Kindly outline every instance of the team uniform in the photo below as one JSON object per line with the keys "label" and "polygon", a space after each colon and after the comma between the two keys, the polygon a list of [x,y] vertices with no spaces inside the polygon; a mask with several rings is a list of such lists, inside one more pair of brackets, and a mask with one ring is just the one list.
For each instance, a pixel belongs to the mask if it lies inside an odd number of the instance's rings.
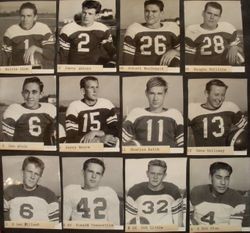
{"label": "team uniform", "polygon": [[[240,44],[240,40],[238,36],[237,37],[237,32],[233,25],[226,22],[219,22],[216,29],[212,30],[207,30],[201,27],[201,25],[191,25],[186,28],[185,42],[186,62],[187,65],[229,65],[229,62],[226,57],[229,47],[234,45],[238,46]],[[238,53],[239,62],[244,63],[244,57]]]}
{"label": "team uniform", "polygon": [[[7,29],[3,37],[3,43],[2,50],[5,54],[7,58],[5,65],[11,65],[15,66],[24,65],[42,65],[43,61],[50,60],[54,60],[54,51],[55,41],[51,31],[49,27],[45,23],[36,22],[32,28],[28,30],[23,29],[19,24],[13,25]],[[25,51],[34,45],[43,49],[43,54],[35,53],[31,58],[29,64],[25,64],[23,58]]]}
{"label": "team uniform", "polygon": [[56,110],[55,106],[49,103],[40,103],[40,107],[37,109],[30,109],[26,108],[21,104],[11,104],[6,110],[3,115],[3,119],[2,124],[3,131],[4,141],[27,142],[44,142],[44,144],[48,145],[52,144],[51,140],[51,136],[54,134],[56,117]]}
{"label": "team uniform", "polygon": [[124,146],[125,145],[132,141],[136,144],[141,145],[163,145],[173,147],[183,147],[183,117],[179,111],[175,109],[164,109],[164,111],[160,113],[151,112],[146,109],[142,108],[135,108],[129,113],[123,124],[122,138]]}
{"label": "team uniform", "polygon": [[69,106],[66,112],[66,141],[69,143],[79,143],[83,141],[86,134],[92,131],[102,130],[106,134],[110,134],[118,138],[118,118],[116,114],[114,105],[108,100],[103,98],[98,98],[96,103],[90,106],[85,103],[84,100],[77,100],[72,102]]}
{"label": "team uniform", "polygon": [[110,29],[105,25],[98,22],[94,22],[92,26],[87,27],[79,25],[75,21],[64,26],[61,30],[59,38],[60,49],[59,51],[61,64],[104,64],[114,59],[116,51],[114,46]]}
{"label": "team uniform", "polygon": [[224,193],[217,196],[212,195],[212,185],[199,185],[201,186],[194,187],[191,192],[190,197],[190,212],[193,217],[195,225],[241,225],[246,206],[243,197],[237,192],[235,190],[229,189]]}
{"label": "team uniform", "polygon": [[29,191],[25,190],[22,183],[19,185],[12,185],[7,187],[4,191],[4,210],[6,214],[5,221],[51,221],[59,222],[59,205],[55,194],[49,189],[45,187],[38,185],[35,190]]}
{"label": "team uniform", "polygon": [[218,109],[212,110],[206,109],[202,104],[198,103],[191,103],[189,106],[189,126],[191,127],[194,137],[195,142],[195,146],[226,146],[227,136],[229,132],[233,129],[237,129],[245,128],[247,122],[244,116],[237,105],[231,102],[224,101],[222,105]]}
{"label": "team uniform", "polygon": [[95,191],[91,190],[85,189],[79,185],[67,185],[64,190],[64,206],[63,204],[64,215],[63,213],[64,220],[77,221],[100,221],[113,223],[115,225],[120,225],[119,199],[116,193],[112,188],[105,186],[99,186]]}
{"label": "team uniform", "polygon": [[[178,49],[179,47],[180,40],[179,38],[180,30],[177,24],[172,22],[164,22],[160,28],[154,29],[149,28],[144,25],[146,24],[134,23],[128,27],[124,38],[123,49],[123,65],[160,65],[160,61],[162,56],[167,52],[172,49]],[[180,60],[178,57],[176,59]]]}
{"label": "team uniform", "polygon": [[126,200],[126,204],[125,208],[126,212],[126,220],[127,224],[138,224],[136,219],[140,219],[141,224],[160,225],[166,225],[177,224],[179,223],[174,221],[178,218],[178,214],[182,212],[182,199],[179,190],[177,186],[173,184],[168,182],[164,182],[164,189],[157,191],[153,191],[148,188],[148,182],[143,182],[133,186],[128,192]]}

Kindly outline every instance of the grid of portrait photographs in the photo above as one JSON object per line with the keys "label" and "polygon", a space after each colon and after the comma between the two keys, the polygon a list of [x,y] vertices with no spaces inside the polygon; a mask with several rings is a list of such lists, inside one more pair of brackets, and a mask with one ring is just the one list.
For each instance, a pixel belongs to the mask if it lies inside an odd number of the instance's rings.
{"label": "grid of portrait photographs", "polygon": [[0,0],[0,183],[0,233],[73,232],[182,232],[190,233],[207,232],[250,232],[250,172],[248,111],[250,100],[249,88],[250,62],[250,0]]}

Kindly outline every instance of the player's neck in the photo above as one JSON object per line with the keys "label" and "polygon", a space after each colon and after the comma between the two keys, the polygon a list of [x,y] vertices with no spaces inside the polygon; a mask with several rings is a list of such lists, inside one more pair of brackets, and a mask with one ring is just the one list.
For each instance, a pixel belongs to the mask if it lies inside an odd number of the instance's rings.
{"label": "player's neck", "polygon": [[220,108],[221,106],[220,104],[220,106],[216,108],[209,104],[209,103],[206,103],[202,104],[202,107],[209,110],[216,110]]}
{"label": "player's neck", "polygon": [[81,188],[88,191],[95,191],[99,189],[99,185],[98,187],[95,187],[93,188],[85,185]]}
{"label": "player's neck", "polygon": [[157,108],[158,109],[150,107],[149,106],[148,111],[155,113],[160,113],[164,111],[163,107]]}
{"label": "player's neck", "polygon": [[151,25],[146,24],[146,28],[147,27],[151,29],[157,29],[162,27],[162,26],[161,22],[156,23]]}
{"label": "player's neck", "polygon": [[24,190],[28,191],[32,191],[36,189],[37,187],[37,185],[31,188],[28,187],[23,184],[23,186]]}
{"label": "player's neck", "polygon": [[157,186],[152,186],[149,182],[148,184],[148,188],[152,191],[156,191],[154,192],[162,190],[164,187],[164,186],[161,182],[161,184]]}
{"label": "player's neck", "polygon": [[207,30],[211,30],[209,31],[215,30],[218,26],[218,24],[214,27],[213,28],[206,26],[203,22],[200,26],[204,29]]}
{"label": "player's neck", "polygon": [[92,106],[96,104],[97,100],[96,98],[96,100],[92,100],[84,98],[83,101],[85,103],[90,106]]}
{"label": "player's neck", "polygon": [[23,106],[23,107],[27,109],[34,110],[39,109],[41,106],[40,102],[38,105],[32,107],[28,107],[25,103],[21,105]]}

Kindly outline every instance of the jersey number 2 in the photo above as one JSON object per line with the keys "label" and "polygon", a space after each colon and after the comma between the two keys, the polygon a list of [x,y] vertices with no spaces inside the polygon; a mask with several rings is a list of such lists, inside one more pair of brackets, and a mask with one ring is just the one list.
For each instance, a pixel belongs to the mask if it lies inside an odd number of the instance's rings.
{"label": "jersey number 2", "polygon": [[90,38],[88,34],[86,33],[80,33],[78,37],[78,38],[82,40],[78,43],[78,52],[89,52],[89,48],[86,47],[86,45],[90,42]]}
{"label": "jersey number 2", "polygon": [[[97,219],[105,219],[105,214],[100,211],[105,211],[107,207],[107,203],[105,199],[103,198],[95,198],[93,201],[93,205],[91,202],[91,207],[94,208],[94,218]],[[81,198],[80,202],[77,205],[77,211],[81,213],[83,218],[91,218],[90,212],[91,212],[90,208],[89,207],[89,203],[87,198]]]}

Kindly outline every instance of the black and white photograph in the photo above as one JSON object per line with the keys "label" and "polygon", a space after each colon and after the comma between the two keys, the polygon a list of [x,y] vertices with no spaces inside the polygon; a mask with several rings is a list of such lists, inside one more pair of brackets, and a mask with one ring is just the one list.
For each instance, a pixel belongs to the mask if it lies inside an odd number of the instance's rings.
{"label": "black and white photograph", "polygon": [[180,72],[180,44],[179,11],[179,0],[148,0],[144,1],[136,0],[121,0],[120,5],[120,10],[121,20],[120,33],[121,37],[120,41],[120,70],[123,71],[146,72],[150,71],[157,72]]}
{"label": "black and white photograph", "polygon": [[185,0],[184,4],[185,20],[185,63],[187,72],[245,72],[245,61],[243,39],[243,28],[241,6],[241,1],[239,0],[204,1],[190,0]]}
{"label": "black and white photograph", "polygon": [[2,156],[3,186],[4,190],[3,194],[4,212],[3,210],[4,218],[4,223],[6,228],[28,228],[51,229],[61,229],[62,227],[60,216],[61,188],[60,187],[60,174],[59,157],[55,156],[50,156],[16,155],[14,156]]}
{"label": "black and white photograph", "polygon": [[183,119],[183,85],[182,77],[170,75],[166,76],[154,76],[145,76],[123,77],[123,118],[122,139],[123,153],[152,153],[152,151],[156,153],[183,153],[184,134]]}
{"label": "black and white photograph", "polygon": [[116,0],[61,0],[59,3],[59,24],[58,22],[59,37],[58,72],[105,72],[107,71],[116,72],[116,63],[117,55],[116,51],[117,39]]}
{"label": "black and white photograph", "polygon": [[[84,152],[91,151],[103,151],[118,152],[120,147],[119,132],[120,105],[119,78],[118,76],[92,75],[86,76],[62,76],[59,78],[60,86],[59,96],[60,101],[59,112],[59,120],[60,126],[59,131],[60,151],[66,151]],[[66,138],[63,142],[62,138]]]}
{"label": "black and white photograph", "polygon": [[[186,191],[186,158],[159,158],[142,159],[125,159],[125,188],[126,194],[125,211],[126,231],[141,231],[145,232],[150,231],[173,231],[185,231],[185,220],[184,207],[187,204],[183,202]],[[136,176],[134,172],[134,171],[136,171]]]}
{"label": "black and white photograph", "polygon": [[247,104],[247,79],[221,79],[189,79],[188,84],[188,154],[223,155],[247,155]]}
{"label": "black and white photograph", "polygon": [[250,175],[250,158],[211,158],[209,159],[190,159],[190,166],[190,223],[191,231],[195,231],[199,232],[202,228],[208,232],[221,231],[232,231],[237,232],[242,230],[249,231],[250,221],[249,203],[250,185],[249,179],[244,179]]}
{"label": "black and white photograph", "polygon": [[84,157],[65,157],[62,159],[63,175],[63,186],[64,190],[63,211],[64,228],[70,229],[123,229],[124,210],[123,189],[123,162],[122,158]]}
{"label": "black and white photograph", "polygon": [[3,150],[56,150],[56,116],[57,112],[56,107],[56,78],[53,76],[31,76],[25,77],[1,77],[0,82],[0,147]]}
{"label": "black and white photograph", "polygon": [[44,0],[42,1],[39,0],[35,1],[0,1],[0,44],[1,48],[0,53],[0,73],[23,73],[27,74],[44,73],[54,73],[55,50],[56,12],[56,0]]}

